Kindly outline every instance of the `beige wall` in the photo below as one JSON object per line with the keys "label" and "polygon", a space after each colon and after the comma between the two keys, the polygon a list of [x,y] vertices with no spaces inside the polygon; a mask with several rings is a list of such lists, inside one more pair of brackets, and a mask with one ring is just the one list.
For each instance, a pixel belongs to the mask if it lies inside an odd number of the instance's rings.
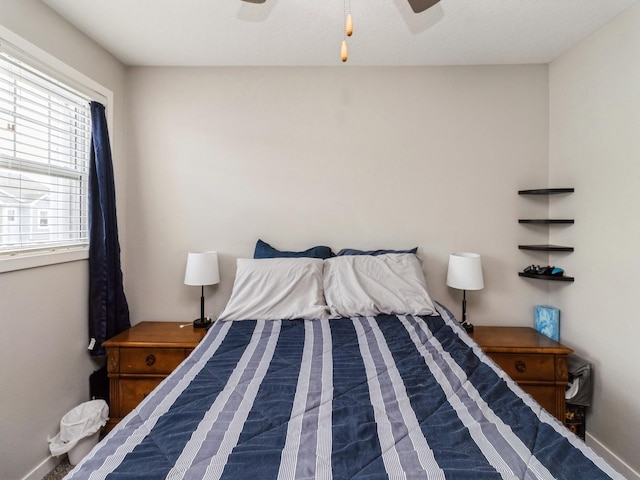
{"label": "beige wall", "polygon": [[[62,415],[89,397],[88,377],[96,364],[88,356],[87,310],[88,266],[86,260],[64,264],[0,274],[0,322],[2,326],[0,373],[0,478],[10,480],[26,478],[40,479],[51,467],[46,437],[57,433]],[[119,197],[119,216],[126,219],[124,178],[120,173],[124,168],[124,67],[117,61],[37,0],[1,0],[0,5],[0,36],[17,35],[113,92],[116,104],[111,106],[115,129],[111,132]]]}
{"label": "beige wall", "polygon": [[[133,68],[128,70],[37,0],[3,0],[0,4],[0,23],[114,92],[112,139],[127,293],[134,323],[151,319],[189,321],[199,314],[199,289],[182,285],[187,251],[212,247],[220,252],[222,284],[207,290],[207,312],[218,314],[230,293],[236,257],[250,256],[258,236],[283,249],[302,249],[321,242],[336,248],[419,247],[432,295],[459,313],[461,294],[444,286],[447,257],[452,250],[470,250],[483,254],[486,290],[468,294],[471,320],[478,324],[531,325],[533,305],[550,300],[563,310],[562,340],[596,362],[596,396],[588,427],[592,442],[608,447],[636,470],[638,382],[622,377],[635,362],[634,348],[638,340],[631,311],[637,256],[626,257],[640,236],[632,217],[639,198],[633,187],[638,175],[638,62],[631,46],[638,43],[639,11],[636,7],[553,63],[549,74],[547,66],[408,68],[251,68],[205,69]],[[0,308],[3,332],[0,342],[0,478],[23,478],[48,456],[46,436],[56,433],[61,415],[86,398],[92,362],[86,354],[86,261],[0,274]],[[517,243],[546,241],[545,233],[519,226],[516,218],[545,211],[547,207],[517,196],[516,190],[548,185],[575,185],[577,193],[551,205],[551,211],[576,216],[576,226],[554,232],[551,240],[576,245],[576,252],[561,260],[577,279],[574,285],[558,287],[516,277],[516,272],[531,263],[545,263],[548,258],[518,251]]]}
{"label": "beige wall", "polygon": [[575,285],[552,291],[551,300],[562,309],[562,337],[567,344],[593,362],[595,371],[595,392],[587,426],[592,443],[603,443],[636,471],[635,478],[639,476],[640,417],[639,413],[640,379],[635,368],[639,362],[640,331],[635,303],[640,287],[640,253],[640,224],[637,219],[640,205],[640,60],[638,49],[640,42],[640,6],[635,6],[550,64],[550,185],[575,185],[576,192],[565,199],[551,204],[551,214],[573,216],[577,223],[569,229],[553,230],[551,241],[575,245],[576,251],[562,260],[576,277]]}
{"label": "beige wall", "polygon": [[319,243],[335,248],[405,248],[419,245],[432,295],[459,312],[462,292],[445,287],[446,267],[450,251],[474,251],[482,254],[486,278],[485,291],[468,293],[470,319],[478,323],[531,325],[533,305],[546,299],[546,286],[517,278],[517,271],[533,261],[516,247],[526,233],[516,221],[523,206],[517,194],[518,188],[546,186],[548,178],[548,67],[540,66],[421,68],[133,68],[128,70],[129,119],[130,123],[128,181],[128,294],[134,322],[151,319],[189,321],[199,315],[199,289],[183,285],[186,256],[189,249],[217,249],[221,257],[221,285],[207,288],[207,313],[219,314],[229,295],[235,271],[235,258],[250,256],[259,237],[281,249],[303,249]]}

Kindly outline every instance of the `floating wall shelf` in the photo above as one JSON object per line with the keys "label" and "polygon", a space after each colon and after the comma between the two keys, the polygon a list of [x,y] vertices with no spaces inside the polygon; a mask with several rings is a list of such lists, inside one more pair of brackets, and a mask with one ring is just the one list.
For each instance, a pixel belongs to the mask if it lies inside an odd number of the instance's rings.
{"label": "floating wall shelf", "polygon": [[[574,188],[552,188],[548,189],[537,189],[519,190],[517,194],[524,195],[545,196],[574,193]],[[550,252],[574,252],[574,247],[545,244],[543,245],[519,245],[518,248],[522,250]],[[519,224],[542,225],[569,225],[574,224],[574,219],[519,219]],[[553,281],[574,282],[574,278],[569,276],[543,275],[527,272],[519,272],[519,276],[529,278]]]}
{"label": "floating wall shelf", "polygon": [[518,191],[518,195],[551,195],[556,194],[573,193],[575,188],[553,188],[551,189],[538,189],[522,190]]}
{"label": "floating wall shelf", "polygon": [[519,272],[518,275],[522,277],[532,278],[537,279],[555,281],[570,282],[574,282],[574,278],[567,276],[543,275],[530,273],[526,272]]}
{"label": "floating wall shelf", "polygon": [[573,224],[575,223],[573,219],[519,219],[519,223],[524,224]]}
{"label": "floating wall shelf", "polygon": [[519,245],[519,249],[523,250],[542,251],[565,252],[573,252],[574,248],[573,247],[553,245],[549,244],[544,245]]}

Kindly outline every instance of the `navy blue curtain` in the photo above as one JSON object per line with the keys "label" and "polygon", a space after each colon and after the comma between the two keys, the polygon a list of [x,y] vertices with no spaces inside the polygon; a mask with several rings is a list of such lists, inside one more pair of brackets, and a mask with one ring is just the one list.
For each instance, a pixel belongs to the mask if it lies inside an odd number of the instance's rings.
{"label": "navy blue curtain", "polygon": [[92,130],[92,140],[90,160],[89,211],[89,230],[90,237],[89,258],[90,272],[89,315],[90,353],[95,356],[106,354],[102,342],[130,327],[129,311],[123,287],[123,278],[121,268],[116,212],[115,189],[111,151],[104,106],[97,102],[91,102]]}

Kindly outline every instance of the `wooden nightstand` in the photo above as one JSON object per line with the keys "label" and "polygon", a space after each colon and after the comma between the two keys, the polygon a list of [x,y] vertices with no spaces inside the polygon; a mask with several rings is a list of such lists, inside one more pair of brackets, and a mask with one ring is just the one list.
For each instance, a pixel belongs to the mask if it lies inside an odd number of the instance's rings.
{"label": "wooden nightstand", "polygon": [[111,430],[123,417],[131,411],[169,374],[188,356],[201,340],[206,332],[206,329],[194,329],[191,325],[180,328],[181,322],[142,322],[104,342],[107,353],[107,367],[110,386],[110,419],[107,425],[107,431]]}
{"label": "wooden nightstand", "polygon": [[565,392],[568,379],[567,356],[574,351],[528,327],[488,327],[476,326],[474,331],[471,335],[479,345],[522,389],[528,393],[546,410],[564,423],[565,411]]}

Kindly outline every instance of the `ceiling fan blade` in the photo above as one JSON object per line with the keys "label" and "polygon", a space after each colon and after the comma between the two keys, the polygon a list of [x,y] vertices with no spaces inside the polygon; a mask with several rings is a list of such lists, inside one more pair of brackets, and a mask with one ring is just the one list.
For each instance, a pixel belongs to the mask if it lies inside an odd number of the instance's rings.
{"label": "ceiling fan blade", "polygon": [[428,9],[438,3],[441,0],[407,0],[412,9],[416,13],[420,13]]}

